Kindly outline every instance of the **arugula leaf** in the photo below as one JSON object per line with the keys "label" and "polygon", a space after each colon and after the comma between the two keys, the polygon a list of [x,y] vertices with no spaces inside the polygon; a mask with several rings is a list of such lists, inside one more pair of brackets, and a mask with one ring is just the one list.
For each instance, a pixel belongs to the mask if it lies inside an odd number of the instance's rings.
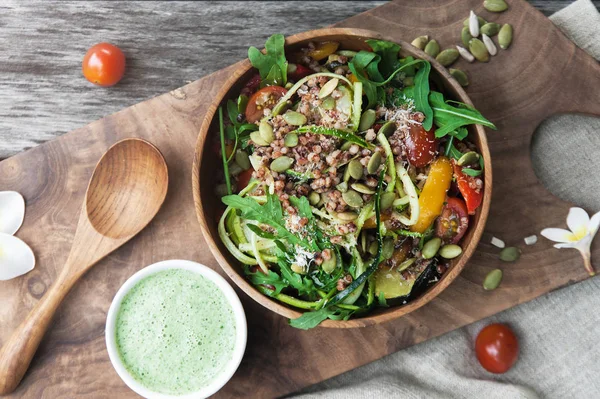
{"label": "arugula leaf", "polygon": [[475,177],[480,176],[483,172],[483,170],[477,170],[469,168],[463,168],[462,171],[465,174],[469,176]]}
{"label": "arugula leaf", "polygon": [[453,141],[454,137],[452,135],[451,137],[447,144],[446,152],[446,156],[449,156],[457,160],[461,158],[463,154],[453,145]]}
{"label": "arugula leaf", "polygon": [[319,310],[307,312],[303,313],[299,318],[289,320],[290,326],[300,329],[305,330],[311,329],[317,326],[322,322],[327,319],[336,314],[337,310],[327,307],[325,307]]}
{"label": "arugula leaf", "polygon": [[350,70],[359,81],[363,83],[363,90],[368,99],[367,108],[372,108],[377,102],[377,86],[365,76],[367,73],[367,66],[372,62],[376,65],[379,61],[381,57],[375,53],[362,50],[360,50],[348,64]]}
{"label": "arugula leaf", "polygon": [[[372,39],[366,41],[373,51],[379,55],[381,59],[378,66],[380,71],[383,76],[387,76],[393,72],[397,63],[398,59],[398,55],[400,50],[400,46],[395,43],[387,41],[377,40]],[[370,73],[369,75],[372,79],[373,78]]]}
{"label": "arugula leaf", "polygon": [[381,291],[378,296],[378,302],[380,307],[389,307],[385,298],[385,295],[383,291]]}
{"label": "arugula leaf", "polygon": [[250,230],[258,236],[262,238],[271,239],[275,239],[276,237],[275,235],[269,232],[263,230],[259,227],[256,225],[249,223],[248,222],[247,226]]}
{"label": "arugula leaf", "polygon": [[299,197],[292,196],[288,198],[292,205],[297,208],[301,217],[305,217],[309,219],[309,221],[314,220],[314,215],[312,214],[312,210],[309,202],[306,197]]}
{"label": "arugula leaf", "polygon": [[251,63],[259,72],[261,79],[265,80],[275,65],[279,68],[279,72],[281,76],[282,85],[287,84],[287,71],[288,63],[285,57],[284,44],[285,46],[285,39],[283,35],[279,34],[275,34],[268,38],[265,44],[266,54],[263,53],[255,47],[250,47],[248,51],[248,57]]}
{"label": "arugula leaf", "polygon": [[370,148],[373,146],[368,143],[360,137],[348,131],[331,128],[329,128],[322,126],[317,126],[312,125],[308,126],[302,126],[297,129],[292,133],[307,133],[320,134],[338,137],[344,140],[349,141],[360,146],[364,148]]}
{"label": "arugula leaf", "polygon": [[465,139],[468,135],[468,132],[466,128],[464,127],[460,127],[455,130],[451,132],[448,133],[448,135],[455,137],[459,140],[461,141]]}
{"label": "arugula leaf", "polygon": [[473,124],[480,124],[496,130],[495,125],[483,117],[481,113],[473,108],[465,106],[455,107],[446,102],[442,94],[438,92],[432,91],[429,95],[429,101],[433,110],[433,120],[437,127],[435,134],[438,139],[446,135],[462,126]]}
{"label": "arugula leaf", "polygon": [[254,273],[247,269],[246,274],[251,282],[255,285],[272,285],[275,289],[275,294],[280,294],[281,290],[290,286],[284,281],[281,278],[277,273],[271,270],[268,271],[268,274],[264,274],[264,272],[260,271],[254,272]]}
{"label": "arugula leaf", "polygon": [[416,61],[422,61],[422,65],[417,72],[414,81],[414,96],[415,109],[423,113],[425,117],[422,125],[425,130],[428,131],[432,128],[434,116],[434,113],[430,104],[429,95],[430,97],[429,77],[431,66],[428,61],[418,60]]}
{"label": "arugula leaf", "polygon": [[237,104],[233,100],[229,99],[227,102],[227,108],[228,116],[232,125],[236,126],[237,127],[240,123],[238,122],[237,118],[239,114],[239,108]]}

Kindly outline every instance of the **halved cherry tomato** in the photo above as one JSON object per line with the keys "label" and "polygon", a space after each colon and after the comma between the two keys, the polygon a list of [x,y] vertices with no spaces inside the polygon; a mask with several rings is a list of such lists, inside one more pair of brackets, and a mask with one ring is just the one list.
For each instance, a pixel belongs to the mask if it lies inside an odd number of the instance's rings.
{"label": "halved cherry tomato", "polygon": [[436,222],[436,236],[440,237],[446,243],[458,243],[468,229],[469,221],[467,213],[467,208],[464,201],[462,199],[451,197],[447,197],[446,204]]}
{"label": "halved cherry tomato", "polygon": [[462,167],[453,162],[454,175],[460,192],[465,200],[468,212],[471,215],[475,214],[477,208],[481,205],[483,197],[483,180],[478,177],[474,177],[467,175],[462,172]]}
{"label": "halved cherry tomato", "polygon": [[108,43],[100,43],[91,47],[84,56],[82,64],[82,70],[83,74],[88,81],[97,85],[105,87],[112,86],[119,82],[124,75],[125,67],[125,55],[118,47]]}
{"label": "halved cherry tomato", "polygon": [[241,91],[241,94],[245,95],[249,97],[253,95],[258,89],[260,84],[261,79],[260,74],[257,73],[249,80]]}
{"label": "halved cherry tomato", "polygon": [[253,170],[254,169],[250,168],[240,173],[237,177],[237,185],[238,191],[240,191],[247,187],[252,176]]}
{"label": "halved cherry tomato", "polygon": [[435,136],[435,129],[433,128],[426,132],[421,125],[411,125],[409,132],[405,137],[404,144],[406,146],[408,159],[411,165],[418,167],[424,167],[430,163],[436,155],[436,151],[438,147],[438,141]]}
{"label": "halved cherry tomato", "polygon": [[[292,64],[296,66],[294,72],[290,72],[288,68],[288,77],[288,78],[294,81],[297,81],[309,75],[314,72],[312,70],[300,64]],[[290,66],[287,67],[289,68]]]}
{"label": "halved cherry tomato", "polygon": [[506,325],[497,323],[489,325],[480,331],[477,337],[475,347],[477,357],[480,363],[487,371],[498,374],[507,372],[514,364],[518,358],[519,350],[519,345],[516,337],[511,328]]}
{"label": "halved cherry tomato", "polygon": [[249,123],[255,123],[261,119],[264,115],[263,110],[266,108],[272,108],[276,105],[280,98],[284,96],[287,92],[285,88],[278,86],[267,86],[257,91],[249,100],[245,112],[246,118]]}

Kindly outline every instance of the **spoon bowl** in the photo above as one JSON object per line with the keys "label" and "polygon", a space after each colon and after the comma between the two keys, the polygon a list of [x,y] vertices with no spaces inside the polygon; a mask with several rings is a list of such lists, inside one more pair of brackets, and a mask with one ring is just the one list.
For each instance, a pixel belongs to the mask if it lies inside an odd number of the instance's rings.
{"label": "spoon bowl", "polygon": [[23,377],[59,305],[78,279],[97,262],[121,246],[137,234],[153,219],[165,200],[168,186],[168,171],[166,163],[158,149],[148,142],[140,139],[132,138],[117,142],[105,153],[96,166],[87,190],[70,254],[61,272],[52,286],[32,310],[0,350],[0,395],[5,395],[14,391]]}

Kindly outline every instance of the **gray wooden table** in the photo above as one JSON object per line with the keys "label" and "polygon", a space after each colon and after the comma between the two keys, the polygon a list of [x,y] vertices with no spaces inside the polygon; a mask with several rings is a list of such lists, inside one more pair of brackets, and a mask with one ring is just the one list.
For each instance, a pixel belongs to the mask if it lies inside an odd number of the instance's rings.
{"label": "gray wooden table", "polygon": [[[268,35],[277,32],[287,35],[328,25],[382,4],[384,1],[327,1],[259,2],[255,1],[191,2],[158,2],[68,1],[62,2],[3,0],[0,5],[0,159],[8,157],[133,104],[174,89],[244,58],[249,45],[261,46]],[[116,86],[108,89],[95,87],[84,79],[81,73],[81,61],[88,47],[103,41],[115,43],[125,51],[128,63],[125,78]],[[571,0],[533,0],[533,4],[548,15],[569,4]]]}

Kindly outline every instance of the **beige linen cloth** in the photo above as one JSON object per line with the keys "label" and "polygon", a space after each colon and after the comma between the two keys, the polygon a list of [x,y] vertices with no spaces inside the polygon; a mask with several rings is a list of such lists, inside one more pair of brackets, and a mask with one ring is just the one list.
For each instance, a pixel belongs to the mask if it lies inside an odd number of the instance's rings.
{"label": "beige linen cloth", "polygon": [[[487,398],[600,398],[600,277],[595,277],[579,284],[551,293],[482,321],[391,355],[378,361],[306,389],[298,398]],[[571,115],[557,117],[547,121],[539,128],[533,143],[532,157],[539,179],[555,194],[582,206],[591,214],[600,210],[600,119]],[[521,347],[520,358],[514,367],[504,375],[489,374],[478,364],[473,350],[476,334],[486,325],[493,322],[504,322],[511,325],[519,337]],[[553,15],[551,19],[567,36],[596,59],[600,59],[600,15],[590,0],[580,0]],[[600,259],[594,259],[596,268],[600,272]]]}

